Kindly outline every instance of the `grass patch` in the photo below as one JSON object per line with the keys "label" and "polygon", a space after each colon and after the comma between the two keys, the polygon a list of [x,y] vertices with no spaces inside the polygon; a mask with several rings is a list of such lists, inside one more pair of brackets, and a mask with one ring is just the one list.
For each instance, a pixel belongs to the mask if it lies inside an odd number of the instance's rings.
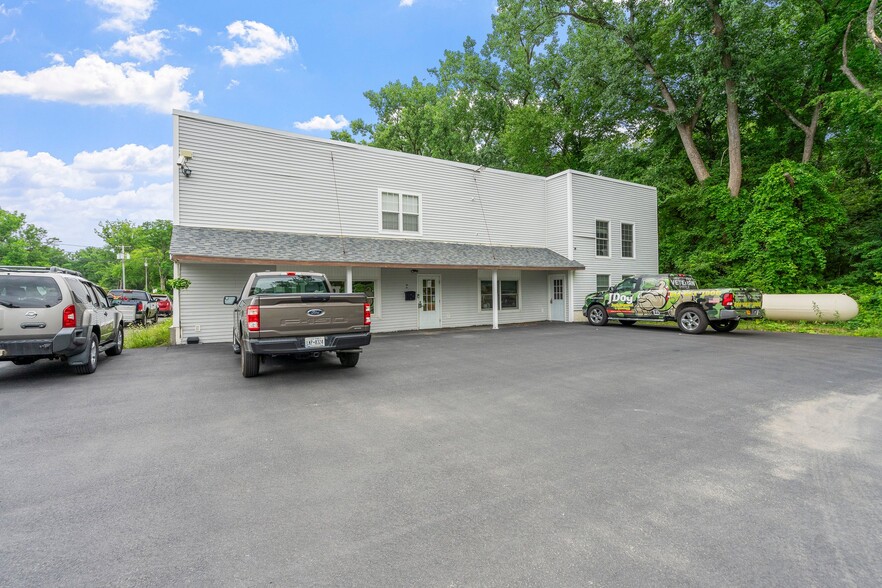
{"label": "grass patch", "polygon": [[170,328],[172,324],[172,318],[167,318],[155,324],[146,326],[134,325],[130,325],[125,328],[125,337],[124,348],[138,348],[168,346],[170,341]]}

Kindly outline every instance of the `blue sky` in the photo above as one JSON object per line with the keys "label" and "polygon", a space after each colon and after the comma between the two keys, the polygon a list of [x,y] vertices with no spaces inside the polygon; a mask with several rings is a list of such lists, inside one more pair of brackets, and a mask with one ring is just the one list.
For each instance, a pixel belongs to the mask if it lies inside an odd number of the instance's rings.
{"label": "blue sky", "polygon": [[481,43],[489,32],[496,0],[293,0],[289,1],[193,0],[0,0],[0,208],[26,213],[28,221],[46,229],[69,249],[102,243],[93,231],[100,220],[127,219],[137,223],[158,218],[171,219],[172,135],[171,110],[175,108],[267,127],[325,137],[355,118],[374,119],[363,93],[395,80],[428,79],[427,69],[436,65],[446,49],[460,49],[467,35]]}

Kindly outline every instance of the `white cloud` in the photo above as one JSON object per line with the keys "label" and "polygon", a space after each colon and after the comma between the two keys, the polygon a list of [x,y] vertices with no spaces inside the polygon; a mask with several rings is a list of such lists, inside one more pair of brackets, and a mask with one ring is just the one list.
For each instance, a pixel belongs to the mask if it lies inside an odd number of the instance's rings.
{"label": "white cloud", "polygon": [[107,30],[130,32],[139,24],[149,18],[155,7],[155,0],[87,0],[90,4],[109,14],[110,18],[102,22],[99,28]]}
{"label": "white cloud", "polygon": [[117,41],[111,48],[111,53],[115,55],[133,57],[141,62],[147,62],[154,61],[169,53],[163,45],[163,40],[168,38],[168,31],[161,29],[142,34],[129,36],[126,40]]}
{"label": "white cloud", "polygon": [[181,24],[177,26],[180,32],[185,32],[194,34],[201,37],[202,30],[198,27]]}
{"label": "white cloud", "polygon": [[399,7],[409,7],[413,5],[414,1],[415,0],[400,0],[399,5]]}
{"label": "white cloud", "polygon": [[24,151],[0,152],[0,207],[6,210],[16,210],[26,215],[29,222],[45,228],[50,236],[58,238],[64,243],[76,245],[101,245],[101,240],[93,233],[98,223],[103,220],[126,219],[138,223],[159,218],[171,219],[172,213],[172,146],[164,145],[154,148],[131,144],[116,148],[78,153],[69,164],[47,153],[28,154]]}
{"label": "white cloud", "polygon": [[16,36],[16,30],[14,29],[13,28],[12,32],[2,37],[0,37],[0,44],[3,44],[12,41]]}
{"label": "white cloud", "polygon": [[131,63],[116,64],[106,61],[95,54],[82,57],[71,67],[58,56],[53,56],[54,65],[25,75],[12,71],[0,71],[0,95],[22,95],[36,100],[69,102],[82,105],[140,105],[156,112],[167,113],[173,109],[186,109],[194,102],[202,102],[202,91],[195,96],[181,88],[191,72],[189,68],[165,65],[152,72],[139,70]]}
{"label": "white cloud", "polygon": [[229,39],[237,39],[242,42],[234,42],[232,48],[219,48],[224,65],[232,66],[266,64],[298,50],[298,46],[294,37],[287,37],[265,24],[253,21],[236,21],[226,27]]}
{"label": "white cloud", "polygon": [[314,116],[309,121],[303,122],[295,122],[294,125],[297,129],[310,131],[321,130],[325,131],[334,130],[339,130],[349,125],[349,121],[342,114],[332,118],[329,114],[322,117]]}
{"label": "white cloud", "polygon": [[239,81],[235,79],[232,79],[226,88],[228,90],[234,89],[240,85]]}
{"label": "white cloud", "polygon": [[7,8],[4,4],[0,4],[0,16],[5,16],[3,17],[10,16],[21,15],[22,11],[21,7],[11,8]]}

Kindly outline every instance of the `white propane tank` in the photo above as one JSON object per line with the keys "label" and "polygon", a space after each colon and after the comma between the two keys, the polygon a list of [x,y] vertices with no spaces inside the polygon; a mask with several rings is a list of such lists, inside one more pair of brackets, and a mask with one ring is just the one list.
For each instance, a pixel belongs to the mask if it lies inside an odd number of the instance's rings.
{"label": "white propane tank", "polygon": [[844,294],[763,294],[763,307],[765,318],[770,320],[791,321],[827,322],[846,321],[858,316],[859,307],[855,300]]}

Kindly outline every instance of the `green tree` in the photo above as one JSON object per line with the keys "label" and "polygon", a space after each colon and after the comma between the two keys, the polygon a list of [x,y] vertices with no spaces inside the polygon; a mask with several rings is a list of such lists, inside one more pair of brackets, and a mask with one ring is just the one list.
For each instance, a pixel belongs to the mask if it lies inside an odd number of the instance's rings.
{"label": "green tree", "polygon": [[66,258],[64,251],[57,247],[58,239],[49,237],[45,229],[26,222],[26,216],[15,211],[10,212],[0,208],[0,264],[9,265],[32,265],[36,266],[59,265],[64,265]]}

